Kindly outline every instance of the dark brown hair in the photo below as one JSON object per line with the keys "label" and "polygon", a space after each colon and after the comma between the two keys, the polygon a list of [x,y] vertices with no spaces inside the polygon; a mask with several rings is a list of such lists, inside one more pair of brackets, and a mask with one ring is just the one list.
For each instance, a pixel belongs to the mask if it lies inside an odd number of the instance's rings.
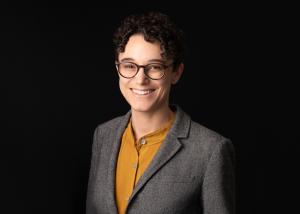
{"label": "dark brown hair", "polygon": [[120,52],[124,52],[126,44],[131,36],[135,34],[142,34],[146,41],[153,43],[157,41],[160,45],[162,52],[162,59],[168,59],[173,60],[173,65],[175,69],[183,61],[184,53],[184,49],[183,32],[172,22],[168,16],[159,12],[149,12],[144,14],[134,14],[127,17],[122,21],[120,26],[117,29],[113,36],[113,40],[115,47],[115,56],[117,61]]}

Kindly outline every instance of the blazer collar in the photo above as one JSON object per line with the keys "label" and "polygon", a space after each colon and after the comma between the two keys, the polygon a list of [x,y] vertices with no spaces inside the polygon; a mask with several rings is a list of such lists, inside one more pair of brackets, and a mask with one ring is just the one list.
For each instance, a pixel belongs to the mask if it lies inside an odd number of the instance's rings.
{"label": "blazer collar", "polygon": [[[128,207],[132,200],[138,193],[141,189],[158,170],[163,167],[166,162],[173,158],[180,149],[182,145],[179,138],[187,138],[190,127],[191,120],[189,115],[188,115],[177,105],[170,105],[171,109],[176,111],[176,117],[172,126],[163,143],[160,148],[155,155],[150,164],[138,181],[128,202]],[[107,180],[108,188],[108,195],[107,200],[111,213],[117,213],[117,210],[115,198],[115,173],[119,150],[123,133],[129,121],[131,114],[130,110],[126,115],[124,115],[117,129],[112,131],[116,132],[112,147],[112,151],[109,164],[108,175],[108,182]]]}
{"label": "blazer collar", "polygon": [[107,201],[108,207],[110,211],[109,213],[113,214],[117,214],[118,213],[116,204],[115,193],[115,176],[116,166],[118,158],[118,155],[120,147],[123,134],[129,121],[131,115],[131,111],[130,110],[127,114],[122,117],[121,116],[121,121],[118,123],[116,128],[111,128],[111,132],[114,134],[110,135],[115,137],[109,140],[111,144],[112,148],[110,156],[107,179]]}
{"label": "blazer collar", "polygon": [[172,110],[176,111],[176,117],[173,125],[170,130],[170,134],[173,135],[178,138],[186,138],[190,129],[190,126],[191,120],[190,116],[181,109],[178,105],[173,104],[169,106]]}

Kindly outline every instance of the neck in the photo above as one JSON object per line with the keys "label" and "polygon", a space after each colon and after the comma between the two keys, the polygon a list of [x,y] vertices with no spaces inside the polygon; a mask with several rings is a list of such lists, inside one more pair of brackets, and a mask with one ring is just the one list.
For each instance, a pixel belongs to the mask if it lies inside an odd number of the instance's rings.
{"label": "neck", "polygon": [[171,119],[172,113],[171,109],[167,106],[166,107],[153,112],[141,112],[132,110],[132,119],[131,117],[133,131],[135,136],[135,139],[138,140],[143,136],[149,133],[153,132],[157,130],[163,126]]}

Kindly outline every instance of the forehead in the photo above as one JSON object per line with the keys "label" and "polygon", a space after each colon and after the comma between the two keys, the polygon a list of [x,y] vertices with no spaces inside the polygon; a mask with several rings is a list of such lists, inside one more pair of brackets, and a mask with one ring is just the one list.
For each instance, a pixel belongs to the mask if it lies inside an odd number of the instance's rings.
{"label": "forehead", "polygon": [[119,60],[121,60],[124,58],[130,58],[137,62],[142,62],[140,63],[146,62],[150,60],[155,60],[153,59],[161,60],[162,58],[161,53],[162,55],[162,51],[160,47],[160,43],[158,42],[151,43],[145,40],[143,35],[138,34],[130,37],[125,47],[125,50],[119,54]]}

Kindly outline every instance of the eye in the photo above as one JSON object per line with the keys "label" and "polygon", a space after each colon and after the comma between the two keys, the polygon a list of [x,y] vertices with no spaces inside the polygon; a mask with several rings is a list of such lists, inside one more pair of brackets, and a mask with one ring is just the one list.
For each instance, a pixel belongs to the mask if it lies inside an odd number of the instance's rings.
{"label": "eye", "polygon": [[163,65],[159,64],[152,64],[148,65],[149,70],[155,70],[160,71],[164,69]]}
{"label": "eye", "polygon": [[123,68],[128,69],[135,69],[136,67],[134,64],[130,63],[124,63],[122,64]]}

